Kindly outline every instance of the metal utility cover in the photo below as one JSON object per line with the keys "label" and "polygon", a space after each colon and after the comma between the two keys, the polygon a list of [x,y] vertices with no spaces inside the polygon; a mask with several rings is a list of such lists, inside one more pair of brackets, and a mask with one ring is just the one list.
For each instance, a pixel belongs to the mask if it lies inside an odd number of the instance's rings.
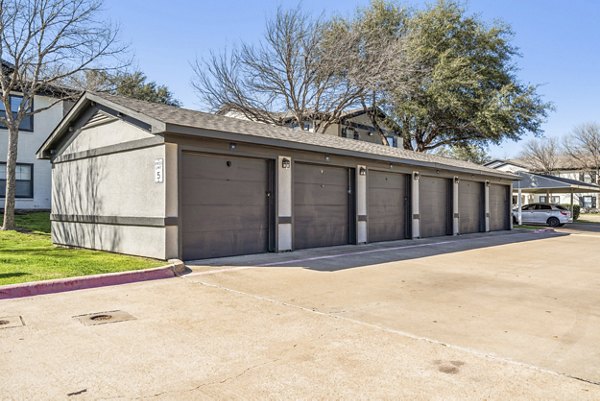
{"label": "metal utility cover", "polygon": [[83,324],[88,326],[97,325],[135,320],[136,318],[126,312],[119,310],[112,311],[100,312],[76,316],[72,318],[79,320]]}
{"label": "metal utility cover", "polygon": [[23,320],[21,316],[10,316],[6,317],[0,317],[0,329],[10,328],[21,327],[25,325]]}
{"label": "metal utility cover", "polygon": [[369,171],[367,178],[367,205],[368,227],[368,241],[373,242],[399,240],[406,238],[407,182],[407,175],[403,174],[393,173],[378,171]]}
{"label": "metal utility cover", "polygon": [[312,164],[296,163],[293,171],[294,189],[293,195],[294,199],[294,249],[334,246],[348,244],[349,240],[349,174],[347,168]]}
{"label": "metal utility cover", "polygon": [[269,243],[269,212],[270,198],[268,179],[269,169],[267,160],[251,158],[184,152],[182,166],[182,190],[181,188],[183,258],[187,260],[268,252]]}

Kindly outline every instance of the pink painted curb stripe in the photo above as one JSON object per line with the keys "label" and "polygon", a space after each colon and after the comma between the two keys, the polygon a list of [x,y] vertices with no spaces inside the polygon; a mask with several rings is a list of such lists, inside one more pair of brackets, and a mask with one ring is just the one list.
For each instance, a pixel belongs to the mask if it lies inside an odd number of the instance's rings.
{"label": "pink painted curb stripe", "polygon": [[177,266],[173,264],[169,265],[157,268],[143,270],[85,276],[18,284],[4,286],[0,286],[0,299],[9,299],[63,292],[84,289],[123,284],[135,282],[177,277]]}

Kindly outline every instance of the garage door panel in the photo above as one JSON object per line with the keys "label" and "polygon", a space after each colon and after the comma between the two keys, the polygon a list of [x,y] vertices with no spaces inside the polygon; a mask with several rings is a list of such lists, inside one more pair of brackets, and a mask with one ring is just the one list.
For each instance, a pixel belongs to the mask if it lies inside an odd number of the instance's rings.
{"label": "garage door panel", "polygon": [[368,227],[368,238],[369,242],[387,241],[404,239],[406,232],[406,204],[405,200],[406,194],[406,175],[402,174],[374,171],[370,171],[367,180],[367,205]]}
{"label": "garage door panel", "polygon": [[[184,197],[181,202],[183,206],[193,205],[204,206],[216,206],[223,205],[224,202],[230,202],[236,198],[245,199],[244,205],[253,206],[263,206],[267,189],[264,178],[262,181],[250,181],[246,182],[236,181],[229,181],[227,182],[215,180],[185,179],[182,182],[183,187],[198,188],[198,196],[193,196]],[[201,189],[210,188],[210,191]],[[234,205],[238,202],[234,201]]]}
{"label": "garage door panel", "polygon": [[[215,205],[217,206],[208,205],[208,208],[197,208],[195,213],[187,213],[186,220],[186,232],[208,231],[239,230],[244,230],[245,225],[262,231],[267,227],[267,221],[265,220],[266,214],[262,209],[262,207],[258,208],[250,207],[243,210],[239,207],[233,206]],[[223,216],[229,216],[224,219]]]}
{"label": "garage door panel", "polygon": [[[188,250],[187,260],[219,257],[228,255],[258,253],[265,251],[263,247],[248,248],[248,242],[250,239],[254,242],[267,242],[268,238],[266,233],[259,233],[257,237],[256,230],[218,230],[216,231],[208,231],[196,232],[193,237],[189,236],[184,236],[182,241],[184,249]],[[225,254],[221,251],[224,247],[224,243],[229,250],[241,249],[240,253]]]}
{"label": "garage door panel", "polygon": [[505,185],[495,184],[491,184],[489,188],[489,199],[490,221],[490,231],[502,230],[506,230],[510,229],[510,216],[509,212],[510,204],[510,187]]}
{"label": "garage door panel", "polygon": [[460,180],[458,188],[459,191],[458,196],[459,201],[458,206],[460,219],[459,220],[459,232],[463,234],[479,232],[481,231],[482,208],[483,198],[483,184],[478,182],[466,180]]}
{"label": "garage door panel", "polygon": [[267,160],[183,152],[182,160],[182,233],[183,255],[184,259],[195,259],[266,252],[269,246],[269,203],[267,195],[269,188],[268,178],[269,170]]}
{"label": "garage door panel", "polygon": [[[256,159],[206,154],[201,157],[185,156],[182,163],[182,169],[185,174],[185,177],[190,179],[235,181],[244,182],[254,181],[257,182],[264,182],[264,177],[260,174],[265,172],[265,159]],[[186,155],[191,155],[191,153],[186,153]]]}
{"label": "garage door panel", "polygon": [[325,166],[297,163],[294,168],[294,248],[298,249],[340,245],[348,243],[350,227],[348,217],[349,204],[348,199],[348,169],[341,167]]}
{"label": "garage door panel", "polygon": [[[300,206],[305,205],[312,205],[316,204],[325,206],[328,205],[337,205],[347,202],[347,184],[340,185],[320,184],[296,182],[294,183],[295,191],[295,197],[294,201]],[[348,178],[345,177],[342,179],[346,180]]]}
{"label": "garage door panel", "polygon": [[447,235],[449,233],[450,205],[450,200],[449,196],[450,184],[449,180],[444,178],[421,176],[420,180],[419,189],[420,193],[419,198],[420,231],[421,237],[430,237]]}

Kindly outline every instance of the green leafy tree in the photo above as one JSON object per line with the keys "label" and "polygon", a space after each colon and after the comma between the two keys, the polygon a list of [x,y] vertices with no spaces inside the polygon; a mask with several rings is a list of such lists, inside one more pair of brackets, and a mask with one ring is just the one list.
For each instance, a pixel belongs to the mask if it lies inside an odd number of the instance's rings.
{"label": "green leafy tree", "polygon": [[498,23],[488,26],[476,17],[466,15],[465,10],[453,1],[439,1],[434,5],[414,13],[406,20],[405,30],[406,40],[404,51],[408,59],[417,66],[407,86],[405,81],[397,88],[388,84],[386,90],[387,97],[381,106],[389,117],[386,125],[392,126],[401,138],[404,148],[421,152],[449,146],[485,146],[491,143],[497,144],[506,139],[518,140],[525,132],[540,134],[542,124],[552,106],[541,99],[536,86],[519,82],[516,76],[515,58],[518,54],[516,47],[511,44],[512,32],[508,26]]}
{"label": "green leafy tree", "polygon": [[133,98],[155,103],[161,103],[173,106],[180,107],[181,102],[174,98],[173,93],[164,85],[160,85],[153,81],[147,82],[147,78],[144,73],[137,71],[132,73],[119,74],[111,79],[114,86],[114,94]]}
{"label": "green leafy tree", "polygon": [[105,71],[91,70],[82,75],[78,76],[70,82],[71,86],[84,90],[89,90],[108,93],[132,98],[155,103],[160,103],[178,107],[182,106],[180,101],[174,98],[173,93],[169,90],[167,86],[158,84],[154,81],[148,81],[146,76],[142,71],[126,72],[120,72],[115,74],[111,74]]}
{"label": "green leafy tree", "polygon": [[465,146],[449,146],[438,149],[435,153],[441,156],[461,160],[467,161],[478,164],[482,165],[492,160],[487,151],[487,149],[481,146],[473,145],[467,145]]}

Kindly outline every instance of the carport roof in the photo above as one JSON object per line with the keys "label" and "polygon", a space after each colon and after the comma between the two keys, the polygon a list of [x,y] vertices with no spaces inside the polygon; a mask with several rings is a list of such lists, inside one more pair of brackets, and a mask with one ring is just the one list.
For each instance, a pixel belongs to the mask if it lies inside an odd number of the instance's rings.
{"label": "carport roof", "polygon": [[560,177],[546,175],[526,172],[517,172],[516,174],[522,178],[515,186],[515,188],[520,188],[522,192],[531,193],[544,193],[548,192],[555,193],[587,193],[600,192],[600,186],[592,183],[586,183],[581,181]]}
{"label": "carport roof", "polygon": [[329,135],[310,133],[285,127],[276,126],[160,104],[147,102],[120,96],[87,92],[82,96],[51,134],[38,151],[38,158],[50,158],[50,149],[55,149],[62,139],[67,134],[72,123],[87,107],[94,103],[113,109],[121,115],[125,115],[149,125],[150,132],[157,134],[176,134],[206,137],[312,151],[386,161],[433,168],[460,171],[485,176],[498,177],[511,180],[516,179],[515,175],[468,162],[361,141]]}

